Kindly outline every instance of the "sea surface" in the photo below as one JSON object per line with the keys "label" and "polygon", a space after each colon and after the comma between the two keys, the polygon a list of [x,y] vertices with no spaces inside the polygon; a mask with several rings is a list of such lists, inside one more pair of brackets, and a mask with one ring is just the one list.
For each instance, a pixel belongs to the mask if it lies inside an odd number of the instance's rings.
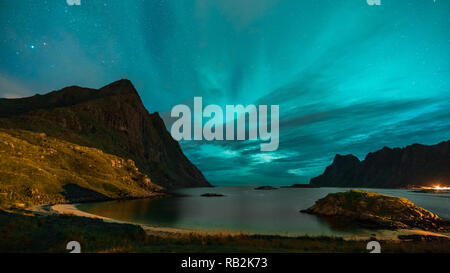
{"label": "sea surface", "polygon": [[[118,220],[164,227],[227,231],[239,231],[262,234],[275,234],[287,236],[310,235],[342,235],[369,232],[343,223],[334,223],[317,216],[298,212],[310,207],[319,199],[324,197],[329,193],[340,192],[350,190],[343,188],[282,188],[275,190],[256,190],[252,187],[216,187],[214,188],[197,188],[181,189],[176,191],[180,195],[166,198],[152,199],[126,200],[79,204],[77,206],[80,210],[94,214]],[[436,213],[443,218],[450,219],[450,193],[435,194],[431,193],[417,193],[410,190],[388,189],[363,189],[366,190],[399,197],[405,197],[417,205]],[[222,197],[201,197],[205,193],[214,193],[226,195]]]}

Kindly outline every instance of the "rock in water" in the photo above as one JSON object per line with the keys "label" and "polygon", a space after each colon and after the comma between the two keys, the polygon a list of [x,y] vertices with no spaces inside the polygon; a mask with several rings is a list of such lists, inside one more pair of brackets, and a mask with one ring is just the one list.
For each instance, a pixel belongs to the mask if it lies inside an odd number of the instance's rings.
{"label": "rock in water", "polygon": [[338,193],[328,194],[326,197],[319,200],[311,207],[306,210],[300,211],[302,212],[329,217],[336,217],[354,221],[367,227],[383,229],[407,229],[416,228],[433,231],[446,232],[450,230],[450,223],[440,218],[431,212],[415,205],[410,201],[404,198],[392,197],[372,192],[357,190],[353,190],[342,193]]}
{"label": "rock in water", "polygon": [[144,106],[137,92],[129,80],[120,80],[97,90],[72,86],[43,95],[36,95],[32,97],[19,99],[0,99],[0,128],[20,129],[43,133],[49,136],[83,146],[97,148],[107,153],[121,157],[132,159],[140,170],[149,176],[153,182],[168,189],[180,187],[201,187],[210,186],[202,174],[184,155],[177,141],[172,138],[158,113],[150,114]]}
{"label": "rock in water", "polygon": [[320,186],[313,185],[309,184],[294,184],[290,186],[284,186],[280,188],[320,188]]}
{"label": "rock in water", "polygon": [[205,193],[200,196],[205,197],[224,197],[224,196],[223,194],[211,193]]}
{"label": "rock in water", "polygon": [[278,189],[277,187],[269,186],[261,186],[254,189],[257,190],[274,190]]}

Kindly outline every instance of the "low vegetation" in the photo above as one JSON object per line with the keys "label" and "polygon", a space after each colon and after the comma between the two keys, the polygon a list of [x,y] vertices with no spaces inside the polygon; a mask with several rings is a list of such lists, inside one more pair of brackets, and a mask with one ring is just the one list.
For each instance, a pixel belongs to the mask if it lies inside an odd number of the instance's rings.
{"label": "low vegetation", "polygon": [[113,198],[126,198],[143,197],[155,195],[161,188],[151,182],[149,178],[138,170],[133,161],[105,153],[98,149],[81,146],[47,136],[46,134],[14,129],[0,129],[0,189],[0,208],[11,209],[43,204],[107,200]]}
{"label": "low vegetation", "polygon": [[136,243],[146,239],[145,233],[140,227],[132,225],[109,223],[96,219],[63,215],[41,216],[31,216],[15,213],[8,213],[0,210],[0,252],[11,252],[15,253],[30,252],[68,252],[65,245],[70,241],[74,240],[80,242],[83,252],[97,252],[101,251],[116,252],[120,251],[124,252],[133,250]]}
{"label": "low vegetation", "polygon": [[[226,252],[237,253],[266,253],[270,252],[285,253],[321,252],[330,253],[338,252],[351,253],[367,253],[366,246],[368,241],[347,241],[340,238],[328,237],[298,237],[294,238],[277,236],[245,235],[216,235],[178,234],[174,236],[147,235],[140,226],[124,224],[106,223],[101,220],[67,215],[33,216],[0,212],[0,252],[53,252],[60,253],[69,252],[66,248],[67,243],[74,240],[80,242],[83,252],[124,252],[147,253],[222,253]],[[380,241],[382,252],[391,252],[395,253],[408,252],[449,252],[450,239],[423,238],[407,241]]]}

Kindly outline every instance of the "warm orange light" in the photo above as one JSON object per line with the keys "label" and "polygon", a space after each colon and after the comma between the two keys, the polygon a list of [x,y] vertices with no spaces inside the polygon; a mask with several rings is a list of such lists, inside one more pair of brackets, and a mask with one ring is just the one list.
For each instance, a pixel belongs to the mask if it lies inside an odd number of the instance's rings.
{"label": "warm orange light", "polygon": [[446,190],[444,191],[449,191],[450,189],[450,187],[443,186],[439,185],[432,185],[434,186],[429,187],[431,186],[423,186],[419,189],[427,190],[442,191]]}
{"label": "warm orange light", "polygon": [[432,188],[435,190],[450,190],[450,187],[442,187],[439,185],[435,186]]}

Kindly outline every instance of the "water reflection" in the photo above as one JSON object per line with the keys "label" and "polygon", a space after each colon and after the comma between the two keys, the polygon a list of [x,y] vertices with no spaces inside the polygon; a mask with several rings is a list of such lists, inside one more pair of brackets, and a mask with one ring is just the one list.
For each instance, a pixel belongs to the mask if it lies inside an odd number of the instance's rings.
{"label": "water reflection", "polygon": [[[340,188],[283,189],[264,191],[259,191],[249,187],[217,187],[212,189],[197,188],[179,190],[180,196],[151,200],[147,199],[104,202],[78,205],[80,209],[94,214],[120,220],[158,226],[212,230],[244,231],[263,234],[300,235],[343,235],[361,231],[355,227],[338,221],[332,221],[315,216],[298,212],[309,207],[317,200],[332,192],[340,192],[348,190]],[[418,205],[430,210],[445,218],[450,218],[450,195],[439,195],[416,193],[406,190],[371,190],[373,191],[407,198]],[[225,195],[222,197],[202,197],[201,194],[212,192]]]}
{"label": "water reflection", "polygon": [[[124,221],[140,223],[150,223],[170,226],[177,222],[178,214],[178,210],[171,208],[173,204],[173,198],[160,198],[156,199],[125,200],[102,202],[81,204],[77,207],[92,214],[104,216],[110,218]],[[149,222],[145,219],[154,219]]]}

